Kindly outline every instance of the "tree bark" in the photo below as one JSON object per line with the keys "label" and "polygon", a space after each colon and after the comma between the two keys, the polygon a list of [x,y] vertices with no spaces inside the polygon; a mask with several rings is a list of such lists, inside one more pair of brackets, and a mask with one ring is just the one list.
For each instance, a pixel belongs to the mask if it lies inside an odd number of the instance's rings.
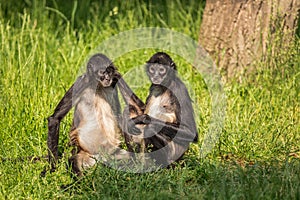
{"label": "tree bark", "polygon": [[203,46],[210,55],[214,57],[218,66],[225,72],[225,76],[228,78],[238,75],[252,69],[251,64],[255,61],[260,60],[270,47],[275,48],[272,44],[276,34],[281,33],[280,43],[284,45],[287,42],[292,41],[290,38],[294,36],[297,23],[297,19],[300,9],[300,0],[206,0],[206,4],[199,36],[199,44]]}

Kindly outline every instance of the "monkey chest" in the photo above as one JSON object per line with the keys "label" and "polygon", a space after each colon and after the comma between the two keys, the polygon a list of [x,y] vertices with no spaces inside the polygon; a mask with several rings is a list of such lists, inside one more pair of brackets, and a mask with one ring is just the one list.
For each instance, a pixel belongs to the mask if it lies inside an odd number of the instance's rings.
{"label": "monkey chest", "polygon": [[115,143],[115,139],[117,138],[119,133],[119,129],[116,117],[113,108],[108,100],[98,95],[94,95],[93,97],[87,100],[83,103],[78,104],[75,112],[74,123],[75,127],[79,128],[80,137],[81,135],[85,138],[90,138],[94,139],[92,143],[98,143],[95,141],[101,141],[105,142],[105,140],[110,141],[110,143]]}
{"label": "monkey chest", "polygon": [[159,119],[162,121],[172,123],[177,123],[176,111],[177,107],[177,106],[174,100],[170,94],[166,93],[163,94],[158,96],[157,97],[153,96],[148,100],[145,111],[145,114],[147,114],[152,117]]}
{"label": "monkey chest", "polygon": [[112,105],[104,98],[100,97],[96,97],[94,102],[95,108],[95,113],[101,132],[103,132],[107,135],[114,135],[116,134],[116,130],[118,127],[117,119],[116,118]]}
{"label": "monkey chest", "polygon": [[88,90],[83,96],[80,102],[76,105],[75,114],[75,125],[78,126],[83,123],[87,123],[91,122],[93,125],[95,121],[99,125],[106,124],[110,127],[114,127],[115,122],[116,124],[116,119],[115,112],[113,108],[112,103],[109,98],[95,94],[94,91],[90,91]]}

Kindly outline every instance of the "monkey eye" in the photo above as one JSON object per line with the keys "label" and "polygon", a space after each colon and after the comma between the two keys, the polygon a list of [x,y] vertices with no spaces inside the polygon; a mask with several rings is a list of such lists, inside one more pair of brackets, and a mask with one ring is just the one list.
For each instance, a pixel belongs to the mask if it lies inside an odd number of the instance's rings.
{"label": "monkey eye", "polygon": [[149,67],[149,71],[152,75],[155,71],[155,69],[154,65],[152,65]]}
{"label": "monkey eye", "polygon": [[159,68],[159,73],[161,74],[165,74],[166,72],[166,68],[162,66]]}
{"label": "monkey eye", "polygon": [[106,76],[102,75],[98,77],[100,78],[99,79],[102,81],[106,78],[104,77]]}
{"label": "monkey eye", "polygon": [[99,70],[97,74],[100,76],[103,76],[105,72],[106,71],[100,70]]}

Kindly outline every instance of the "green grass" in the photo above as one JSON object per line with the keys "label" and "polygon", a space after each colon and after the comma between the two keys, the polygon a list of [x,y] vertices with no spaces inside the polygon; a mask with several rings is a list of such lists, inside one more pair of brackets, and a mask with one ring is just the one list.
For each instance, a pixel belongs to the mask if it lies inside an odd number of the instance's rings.
{"label": "green grass", "polygon": [[[195,108],[201,114],[196,117],[200,138],[199,143],[192,146],[182,162],[173,169],[162,169],[152,173],[140,174],[125,173],[99,165],[89,171],[87,175],[77,183],[73,183],[69,173],[66,169],[67,158],[63,158],[57,171],[40,178],[39,174],[48,163],[13,162],[9,161],[0,163],[0,199],[67,199],[71,198],[114,199],[195,199],[300,199],[300,193],[300,59],[300,43],[298,38],[289,48],[278,51],[276,56],[267,55],[265,61],[257,62],[256,71],[240,82],[230,81],[224,87],[227,98],[227,116],[220,139],[212,152],[204,158],[200,158],[199,151],[210,120],[211,112],[211,101],[208,89],[200,75],[194,73],[192,66],[179,56],[170,53],[178,66],[180,75],[190,87]],[[47,117],[51,115],[59,100],[77,77],[87,56],[104,40],[120,32],[141,27],[164,27],[186,34],[197,41],[204,4],[191,1],[184,3],[178,0],[168,4],[164,1],[145,2],[137,0],[123,3],[116,1],[97,3],[93,1],[68,1],[64,3],[57,1],[0,1],[0,117],[0,157],[13,158],[36,155],[38,156],[47,154]],[[135,66],[143,65],[156,50],[152,49],[142,49],[125,54],[114,62],[124,74]],[[72,113],[61,123],[60,151],[70,152],[68,145],[68,134],[72,118]],[[138,88],[134,88],[138,95],[145,99],[149,83],[145,84]],[[68,189],[62,191],[61,186],[71,184]]]}

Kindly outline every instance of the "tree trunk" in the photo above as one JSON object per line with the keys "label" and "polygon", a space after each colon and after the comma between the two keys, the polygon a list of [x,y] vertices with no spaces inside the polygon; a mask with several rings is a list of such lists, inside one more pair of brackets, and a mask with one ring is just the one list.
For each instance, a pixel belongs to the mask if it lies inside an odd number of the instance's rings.
{"label": "tree trunk", "polygon": [[199,44],[203,46],[210,55],[214,57],[218,66],[225,71],[226,78],[233,77],[252,69],[250,66],[256,60],[260,60],[270,47],[275,47],[272,44],[276,33],[284,33],[280,39],[281,44],[288,43],[294,35],[297,24],[297,19],[300,9],[300,0],[206,0],[206,6],[204,12],[199,38]]}

